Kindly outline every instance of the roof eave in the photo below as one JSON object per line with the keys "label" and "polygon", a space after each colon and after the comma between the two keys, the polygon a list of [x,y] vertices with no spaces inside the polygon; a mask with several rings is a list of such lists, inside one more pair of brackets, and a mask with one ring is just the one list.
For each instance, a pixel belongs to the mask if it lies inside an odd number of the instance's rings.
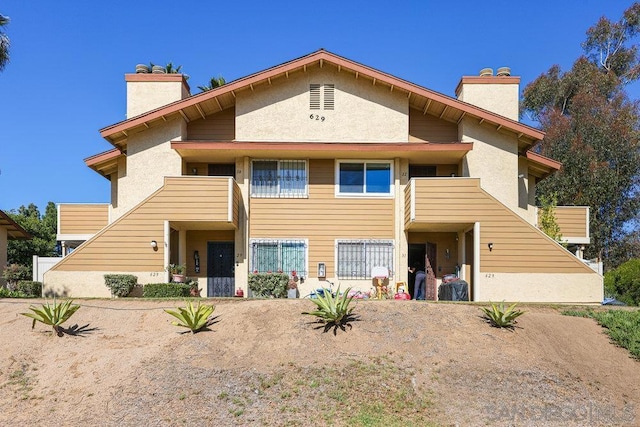
{"label": "roof eave", "polygon": [[312,64],[316,62],[326,61],[338,67],[342,67],[393,86],[398,89],[414,93],[455,108],[466,114],[494,123],[499,127],[504,127],[530,139],[532,144],[544,138],[544,132],[486,110],[404,80],[394,76],[323,50],[319,50],[313,53],[250,75],[228,83],[215,89],[191,96],[118,123],[106,127],[100,130],[101,135],[116,147],[117,142],[127,136],[127,131],[137,126],[147,126],[150,121],[161,118],[166,119],[167,115],[178,114],[184,109],[225,94],[234,92],[258,83]]}
{"label": "roof eave", "polygon": [[8,236],[8,240],[28,240],[33,238],[33,236],[25,230],[10,217],[4,212],[0,210],[0,226],[7,228]]}

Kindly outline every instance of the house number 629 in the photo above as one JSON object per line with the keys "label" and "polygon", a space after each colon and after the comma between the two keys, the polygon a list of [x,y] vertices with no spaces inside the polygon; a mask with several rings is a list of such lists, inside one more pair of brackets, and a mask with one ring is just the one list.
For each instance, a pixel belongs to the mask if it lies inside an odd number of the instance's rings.
{"label": "house number 629", "polygon": [[314,114],[311,114],[310,117],[311,120],[322,121],[322,122],[325,121],[325,117],[323,116],[318,115]]}

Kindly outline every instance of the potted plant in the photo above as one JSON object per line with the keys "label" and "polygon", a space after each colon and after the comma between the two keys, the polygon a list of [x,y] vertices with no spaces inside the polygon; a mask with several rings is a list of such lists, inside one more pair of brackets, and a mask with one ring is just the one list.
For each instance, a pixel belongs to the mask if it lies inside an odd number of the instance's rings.
{"label": "potted plant", "polygon": [[185,279],[185,275],[186,267],[184,264],[180,265],[181,264],[169,264],[166,268],[167,271],[169,271],[172,277],[172,281],[178,283],[184,283]]}
{"label": "potted plant", "polygon": [[190,287],[190,296],[193,297],[200,297],[200,294],[201,290],[199,287],[199,283],[197,278],[189,278],[186,282]]}
{"label": "potted plant", "polygon": [[298,286],[297,284],[299,280],[299,276],[298,278],[297,273],[294,269],[291,273],[291,276],[288,283],[287,297],[290,298],[297,298],[298,296]]}

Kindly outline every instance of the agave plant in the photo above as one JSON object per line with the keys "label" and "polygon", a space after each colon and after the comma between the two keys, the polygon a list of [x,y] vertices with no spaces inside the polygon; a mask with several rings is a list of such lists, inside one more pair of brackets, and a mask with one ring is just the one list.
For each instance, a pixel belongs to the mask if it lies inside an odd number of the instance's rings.
{"label": "agave plant", "polygon": [[492,303],[490,307],[480,307],[484,314],[485,319],[493,326],[501,328],[513,328],[517,317],[521,316],[525,312],[514,308],[519,303],[514,303],[505,309],[504,301],[499,304]]}
{"label": "agave plant", "polygon": [[187,302],[186,307],[179,307],[175,310],[165,309],[164,311],[178,319],[178,321],[171,322],[173,325],[190,329],[192,333],[195,333],[210,325],[211,321],[210,316],[213,312],[215,308],[214,305],[201,305],[199,301],[196,306],[191,302]]}
{"label": "agave plant", "polygon": [[52,326],[55,333],[59,336],[63,335],[62,323],[66,322],[80,307],[80,305],[72,304],[72,300],[68,300],[62,303],[58,303],[54,298],[53,304],[46,302],[40,307],[30,306],[29,309],[34,313],[20,313],[23,315],[33,319],[32,325],[32,329],[34,328],[37,321]]}
{"label": "agave plant", "polygon": [[335,296],[330,291],[325,291],[316,298],[311,300],[317,307],[316,311],[308,312],[303,312],[302,314],[315,316],[321,321],[326,322],[325,332],[333,326],[335,334],[335,328],[339,327],[345,331],[344,325],[353,319],[351,316],[355,307],[349,307],[354,298],[354,295],[349,296],[351,288],[347,288],[344,293],[340,294],[340,289],[338,286]]}

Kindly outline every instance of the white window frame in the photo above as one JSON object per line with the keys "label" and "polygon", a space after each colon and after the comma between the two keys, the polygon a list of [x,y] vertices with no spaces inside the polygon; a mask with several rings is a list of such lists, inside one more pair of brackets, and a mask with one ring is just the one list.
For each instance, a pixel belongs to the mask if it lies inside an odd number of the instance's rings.
{"label": "white window frame", "polygon": [[[335,264],[335,274],[338,279],[343,280],[368,280],[372,278],[371,273],[372,268],[378,265],[372,265],[373,263],[365,259],[365,266],[371,264],[365,272],[365,278],[353,278],[349,275],[346,276],[341,274],[339,254],[339,244],[376,244],[376,243],[381,244],[390,245],[389,251],[389,255],[391,258],[389,266],[384,266],[389,268],[389,277],[392,277],[394,273],[395,251],[395,243],[394,239],[337,239],[335,242],[335,253],[334,258]],[[365,257],[366,255],[366,249],[365,251]]]}
{"label": "white window frame", "polygon": [[[335,196],[338,197],[371,198],[392,198],[394,195],[395,180],[394,169],[394,160],[374,160],[352,159],[338,159],[335,163]],[[365,171],[364,174],[364,191],[362,193],[344,192],[340,192],[340,165],[344,163],[360,163],[364,164]],[[388,164],[390,167],[390,173],[389,192],[385,193],[370,193],[366,192],[366,164]]]}
{"label": "white window frame", "polygon": [[[308,181],[309,183],[309,169],[308,160],[298,159],[257,159],[252,159],[251,164],[250,190],[252,198],[308,198],[309,188]],[[254,166],[255,162],[275,162],[277,166],[276,170],[277,180],[277,192],[262,194],[254,192],[254,186],[253,182],[255,173]],[[304,172],[305,176],[304,189],[303,193],[295,193],[283,191],[280,178],[281,164],[285,162],[299,162],[304,164]]]}
{"label": "white window frame", "polygon": [[[250,264],[249,266],[251,274],[255,270],[254,259],[254,244],[277,244],[279,248],[282,243],[291,243],[302,244],[304,249],[304,275],[298,272],[301,277],[306,277],[309,275],[308,254],[309,248],[308,239],[304,238],[262,238],[258,239],[250,239],[249,244],[249,260]],[[283,273],[290,275],[291,271],[283,271]],[[272,271],[273,273],[277,273],[277,269]],[[281,254],[280,250],[278,254]]]}

